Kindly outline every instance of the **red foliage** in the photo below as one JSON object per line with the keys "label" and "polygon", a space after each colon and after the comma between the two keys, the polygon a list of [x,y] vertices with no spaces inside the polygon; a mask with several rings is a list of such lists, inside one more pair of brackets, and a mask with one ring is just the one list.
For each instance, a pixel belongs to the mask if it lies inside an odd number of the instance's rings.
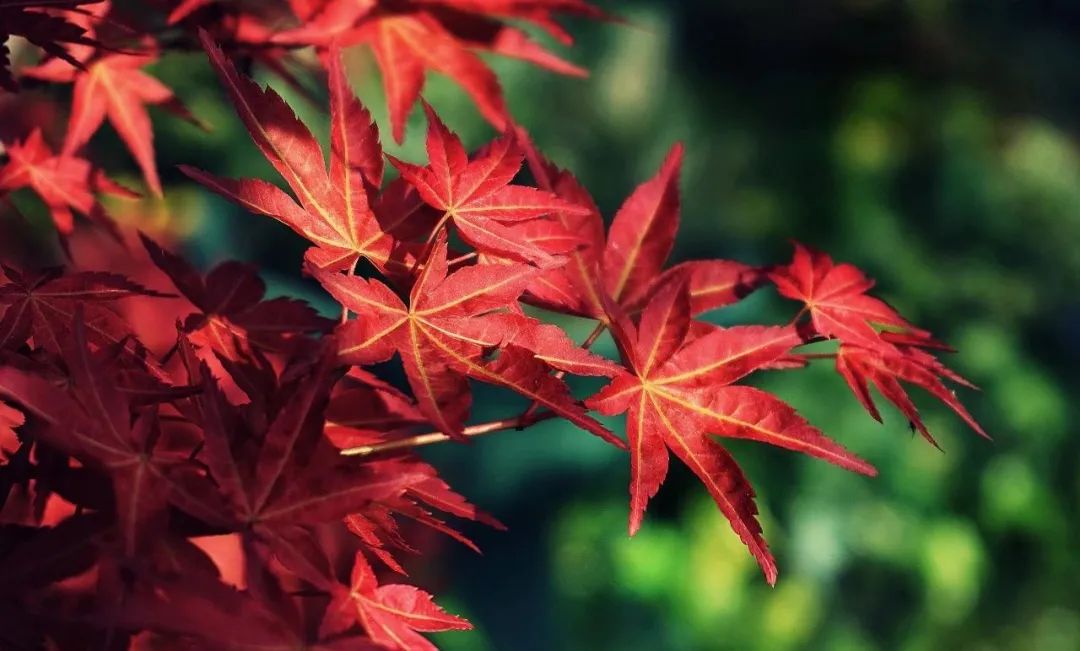
{"label": "red foliage", "polygon": [[[416,533],[424,527],[476,548],[447,518],[503,526],[453,491],[413,449],[560,418],[630,453],[630,534],[641,526],[647,503],[665,480],[671,451],[696,474],[773,583],[778,572],[758,522],[753,488],[716,436],[751,439],[813,456],[870,476],[875,469],[831,440],[778,397],[743,383],[755,371],[799,369],[814,359],[829,358],[871,416],[881,419],[869,391],[870,383],[933,443],[902,383],[920,386],[984,433],[942,380],[971,386],[934,356],[945,347],[868,293],[873,283],[856,269],[798,244],[792,264],[764,269],[724,259],[667,264],[679,226],[681,145],[627,198],[607,229],[596,205],[574,177],[547,161],[508,113],[496,79],[475,51],[511,55],[563,73],[581,74],[504,21],[530,23],[569,43],[555,16],[605,17],[583,0],[291,0],[287,3],[202,0],[154,3],[171,37],[120,17],[108,2],[0,0],[0,25],[41,48],[45,60],[20,72],[36,84],[73,83],[68,131],[58,155],[37,129],[5,144],[0,199],[27,187],[45,203],[68,255],[76,211],[120,241],[132,237],[107,217],[97,193],[133,194],[110,181],[79,152],[107,116],[131,152],[152,192],[161,194],[147,104],[158,104],[190,118],[171,91],[141,69],[160,54],[201,43],[250,137],[292,192],[260,179],[227,180],[187,166],[185,174],[252,212],[279,220],[312,244],[300,265],[340,307],[340,319],[326,318],[301,300],[269,297],[256,267],[228,261],[204,273],[144,235],[145,256],[113,261],[125,274],[84,270],[77,260],[39,271],[2,265],[0,300],[0,645],[5,648],[432,649],[423,632],[468,629],[468,622],[440,610],[426,591],[382,578],[388,572],[405,574],[400,556],[418,552]],[[384,78],[393,134],[399,141],[429,69],[447,74],[464,87],[501,136],[471,155],[429,105],[426,164],[390,159],[400,178],[386,184],[378,127],[347,83],[339,49],[360,42],[372,47]],[[329,156],[281,97],[241,74],[236,58],[266,66],[290,82],[295,48],[315,45],[325,66],[331,127]],[[768,283],[806,306],[789,325],[717,327],[696,317],[739,301]],[[528,410],[495,421],[471,424],[471,380],[496,385],[528,400]],[[597,321],[593,335],[577,346],[560,327],[525,313],[525,305]],[[399,358],[410,390],[395,387],[364,367]],[[609,384],[587,399],[573,394],[566,375],[606,377]],[[620,354],[619,363],[588,352],[602,332],[610,330]],[[626,442],[589,414],[626,415]],[[805,353],[802,345],[835,339],[835,353]],[[5,56],[0,85],[15,89]],[[375,270],[375,278],[356,275],[362,260]],[[520,183],[524,165],[535,183]]]}

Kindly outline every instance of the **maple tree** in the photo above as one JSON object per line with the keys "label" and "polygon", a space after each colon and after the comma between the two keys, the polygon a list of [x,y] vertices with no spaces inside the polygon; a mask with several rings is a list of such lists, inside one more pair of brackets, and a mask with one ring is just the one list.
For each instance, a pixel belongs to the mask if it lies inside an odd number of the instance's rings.
{"label": "maple tree", "polygon": [[[567,75],[584,71],[540,47],[518,24],[530,24],[569,44],[557,16],[609,17],[583,0],[297,0],[257,3],[193,0],[154,3],[156,21],[128,21],[107,1],[0,0],[0,42],[15,34],[42,51],[36,63],[11,70],[5,45],[0,85],[12,92],[25,84],[74,85],[67,129],[58,149],[41,129],[4,144],[0,198],[27,188],[49,211],[68,264],[40,270],[6,260],[0,270],[0,594],[5,611],[0,642],[16,648],[156,648],[243,649],[433,649],[424,632],[468,629],[470,623],[439,608],[429,593],[386,575],[405,575],[402,554],[417,554],[416,531],[424,527],[476,548],[449,518],[501,528],[501,523],[457,494],[415,450],[559,418],[630,454],[629,534],[641,528],[647,504],[665,481],[672,453],[695,474],[772,583],[779,573],[757,518],[754,489],[720,438],[748,439],[803,453],[867,476],[877,471],[819,430],[779,397],[745,382],[752,373],[794,371],[826,358],[873,418],[882,420],[869,390],[872,384],[930,442],[937,445],[903,385],[919,386],[986,435],[945,382],[972,386],[937,358],[949,348],[868,293],[874,284],[858,269],[798,243],[791,262],[764,268],[725,259],[669,263],[679,225],[682,145],[674,145],[656,173],[630,194],[607,226],[595,202],[573,175],[550,162],[509,112],[494,74],[476,54],[483,51],[519,58]],[[172,91],[143,69],[161,55],[196,45],[202,48],[252,141],[290,189],[262,179],[227,179],[186,165],[181,172],[250,212],[278,220],[311,244],[296,267],[316,281],[341,312],[325,316],[298,298],[270,298],[256,266],[226,261],[204,273],[167,246],[110,218],[97,195],[135,196],[83,155],[87,143],[107,117],[135,159],[150,193],[162,195],[147,105],[158,105],[196,122]],[[384,153],[378,126],[348,83],[341,48],[370,46],[383,76],[392,135],[401,141],[409,111],[420,102],[427,119],[426,162],[410,163]],[[314,46],[328,94],[329,153],[278,93],[251,80],[236,61],[257,64],[295,84],[296,50]],[[472,154],[420,94],[428,70],[446,74],[463,87],[500,135]],[[699,317],[769,286],[803,306],[787,325],[717,326]],[[128,247],[123,269],[85,270],[74,253],[75,212]],[[527,409],[490,422],[472,422],[472,381],[497,386],[526,400]],[[596,328],[580,345],[547,318],[555,313],[592,319]],[[604,377],[606,385],[589,396],[575,395],[567,376]],[[379,373],[389,359],[401,362],[406,384],[397,386]],[[607,359],[589,350],[608,331],[620,358]],[[596,419],[625,413],[625,438]],[[832,341],[830,353],[804,346]]]}

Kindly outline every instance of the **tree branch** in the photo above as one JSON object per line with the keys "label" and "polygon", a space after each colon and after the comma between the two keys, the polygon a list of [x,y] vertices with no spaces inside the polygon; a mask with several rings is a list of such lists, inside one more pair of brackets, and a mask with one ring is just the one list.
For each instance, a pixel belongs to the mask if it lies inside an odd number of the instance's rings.
{"label": "tree branch", "polygon": [[[450,436],[438,431],[434,431],[388,442],[364,446],[342,449],[341,454],[345,456],[368,456],[378,453],[402,449],[421,447],[446,441],[451,440]],[[513,429],[523,429],[534,424],[554,418],[557,415],[553,412],[544,412],[536,414],[528,415],[524,414],[511,418],[498,420],[466,427],[463,431],[464,436],[471,438],[495,432]]]}
{"label": "tree branch", "polygon": [[[538,402],[533,402],[525,412],[515,417],[497,420],[466,427],[463,431],[464,436],[470,438],[505,430],[516,429],[521,430],[534,424],[554,418],[556,414],[552,412],[538,412],[540,406]],[[401,439],[370,445],[342,449],[340,454],[344,456],[368,456],[383,452],[421,447],[451,440],[451,437],[440,431],[434,431]],[[590,348],[602,334],[607,327],[601,321],[580,346],[585,349]],[[565,371],[558,371],[554,377],[561,378],[566,375]]]}

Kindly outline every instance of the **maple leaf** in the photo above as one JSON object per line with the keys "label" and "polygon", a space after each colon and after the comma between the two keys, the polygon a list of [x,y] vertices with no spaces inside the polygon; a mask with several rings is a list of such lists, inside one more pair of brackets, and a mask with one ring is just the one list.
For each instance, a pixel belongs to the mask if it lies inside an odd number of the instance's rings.
{"label": "maple leaf", "polygon": [[322,437],[325,407],[338,374],[333,370],[337,352],[330,338],[312,367],[300,357],[282,375],[296,378],[290,384],[270,389],[271,394],[262,400],[271,412],[253,409],[238,410],[224,399],[208,369],[184,352],[186,366],[203,381],[204,392],[196,399],[197,411],[190,416],[204,429],[205,446],[202,455],[210,474],[193,473],[179,478],[189,499],[176,505],[209,524],[252,535],[279,550],[288,544],[289,532],[301,527],[335,521],[362,509],[370,502],[400,494],[412,483],[424,479],[391,460],[349,467]]}
{"label": "maple leaf", "polygon": [[[988,436],[939,376],[973,389],[972,384],[943,365],[928,349],[948,348],[932,338],[930,333],[911,324],[884,302],[865,293],[875,284],[853,265],[836,263],[826,254],[797,243],[791,264],[771,270],[769,276],[781,295],[804,302],[804,312],[809,312],[812,334],[840,341],[835,367],[859,401],[871,416],[880,422],[881,417],[869,393],[868,384],[873,383],[885,398],[897,406],[912,425],[932,445],[939,447],[900,382],[918,385],[949,407],[980,435]],[[875,326],[884,326],[888,330],[880,330]]]}
{"label": "maple leaf", "polygon": [[637,329],[613,302],[606,300],[611,329],[628,369],[585,403],[607,416],[627,412],[627,431],[631,456],[631,505],[629,528],[631,535],[639,529],[647,503],[663,483],[668,469],[668,450],[675,453],[701,481],[762,568],[769,583],[775,583],[776,567],[757,522],[752,489],[728,452],[708,434],[754,440],[812,455],[853,471],[874,475],[874,468],[829,439],[778,398],[760,389],[733,383],[783,357],[802,340],[792,327],[739,326],[730,328],[712,327],[711,331],[687,342],[691,327],[689,295],[684,284],[674,284],[657,294],[644,310]]}
{"label": "maple leaf", "polygon": [[65,342],[71,340],[75,314],[82,309],[88,341],[98,346],[120,344],[133,355],[142,358],[140,345],[132,338],[128,324],[110,304],[115,301],[136,296],[165,297],[170,296],[143,287],[120,275],[98,272],[83,272],[64,274],[62,269],[55,268],[33,273],[23,272],[4,266],[9,282],[0,286],[0,307],[7,307],[0,322],[0,348],[14,349],[32,337],[36,347],[61,355]]}
{"label": "maple leaf", "polygon": [[199,651],[303,650],[308,651],[385,651],[384,647],[360,635],[327,636],[312,634],[314,627],[307,620],[314,615],[314,625],[322,613],[317,610],[310,616],[276,585],[266,591],[238,590],[223,583],[212,573],[185,568],[177,572],[153,572],[140,567],[136,594],[125,602],[122,608],[113,608],[100,613],[100,618],[128,628],[144,629],[184,636],[184,649]]}
{"label": "maple leaf", "polygon": [[304,301],[283,297],[264,301],[266,287],[254,266],[237,262],[225,262],[215,267],[204,277],[184,259],[169,252],[141,233],[141,240],[155,265],[169,277],[178,291],[200,311],[184,320],[183,330],[197,345],[206,346],[230,360],[236,361],[241,358],[237,345],[252,343],[267,351],[284,351],[295,336],[304,333],[322,333],[330,330],[333,322],[320,316]]}
{"label": "maple leaf", "polygon": [[502,21],[506,19],[530,22],[546,30],[564,45],[572,45],[573,38],[556,23],[551,13],[558,12],[598,19],[609,17],[585,2],[563,3],[548,3],[542,8],[538,2],[529,6],[521,3],[425,2],[444,27],[466,47],[518,59],[561,74],[577,77],[588,77],[588,71],[556,55],[538,43],[525,31]]}
{"label": "maple leaf", "polygon": [[9,160],[0,170],[0,195],[25,187],[31,188],[46,204],[61,240],[72,233],[74,226],[73,211],[80,213],[119,239],[118,229],[95,197],[95,193],[107,193],[130,198],[138,196],[121,186],[112,182],[86,160],[67,153],[55,154],[45,142],[40,130],[35,129],[23,142],[9,144],[6,149]]}
{"label": "maple leaf", "polygon": [[936,447],[940,447],[923,422],[918,410],[903,387],[900,381],[921,387],[950,408],[981,436],[989,438],[985,431],[940,378],[945,378],[972,389],[977,388],[964,378],[949,369],[930,353],[916,346],[897,343],[894,339],[895,351],[866,348],[851,344],[842,344],[837,352],[836,368],[860,403],[875,420],[882,421],[881,416],[869,392],[869,383],[875,385],[882,396],[893,403],[926,440]]}
{"label": "maple leaf", "polygon": [[68,54],[62,44],[93,46],[97,43],[77,21],[68,20],[69,16],[66,12],[81,6],[98,3],[103,0],[0,0],[0,88],[13,92],[19,88],[11,74],[8,48],[6,42],[10,35],[17,35],[42,48],[49,55],[66,59],[71,65],[80,66],[79,62]]}
{"label": "maple leaf", "polygon": [[[23,75],[53,82],[74,84],[73,101],[63,152],[70,155],[86,144],[107,117],[138,164],[149,188],[156,195],[161,196],[162,191],[155,160],[152,125],[145,106],[157,105],[186,120],[199,124],[167,86],[141,70],[157,58],[153,42],[145,38],[141,44],[143,52],[135,53],[110,51],[89,45],[74,45],[69,48],[69,56],[82,64],[74,68],[66,58],[57,58],[23,71]],[[111,11],[111,2],[97,3],[92,9],[71,19],[92,34],[96,31],[98,21]]]}
{"label": "maple leaf", "polygon": [[434,468],[420,461],[412,461],[408,466],[410,470],[428,475],[426,479],[411,486],[400,496],[382,501],[346,518],[348,529],[362,540],[370,553],[380,559],[387,567],[402,575],[407,574],[391,553],[390,548],[414,554],[419,553],[417,549],[408,544],[400,532],[394,516],[399,515],[446,535],[479,553],[479,548],[469,539],[434,514],[429,508],[463,519],[479,522],[499,530],[506,530],[505,526],[491,515],[482,511],[453,490],[438,477]]}
{"label": "maple leaf", "polygon": [[[395,352],[399,354],[421,411],[440,431],[460,439],[470,404],[467,377],[508,388],[533,400],[584,429],[620,446],[621,442],[584,412],[565,391],[553,390],[552,382],[565,389],[564,383],[548,375],[544,363],[524,374],[503,364],[484,365],[484,349],[513,344],[535,346],[533,352],[550,365],[578,373],[595,375],[612,374],[618,367],[575,347],[566,337],[552,338],[532,332],[529,326],[538,324],[519,316],[489,313],[512,305],[538,269],[529,265],[473,265],[448,274],[446,236],[441,231],[425,264],[412,287],[407,307],[387,286],[377,281],[312,270],[314,275],[340,304],[361,315],[337,330],[342,360],[354,364],[368,364],[388,360]],[[522,332],[509,330],[505,317],[512,318]]]}
{"label": "maple leaf", "polygon": [[692,314],[696,315],[737,302],[762,284],[763,276],[759,270],[749,265],[727,260],[702,260],[685,262],[663,270],[672,249],[679,221],[679,200],[678,177],[684,150],[679,143],[672,148],[656,175],[636,188],[617,211],[606,236],[602,216],[589,194],[570,173],[559,168],[542,156],[523,131],[518,129],[518,138],[524,145],[530,169],[539,187],[587,209],[586,213],[556,212],[553,217],[566,231],[576,234],[582,242],[567,254],[569,260],[566,265],[546,272],[528,287],[527,299],[545,308],[606,321],[607,315],[603,304],[605,295],[631,314],[639,313],[654,294],[670,284],[685,283],[689,288]]}
{"label": "maple leaf", "polygon": [[560,73],[583,76],[585,71],[559,58],[536,43],[523,31],[501,21],[506,18],[531,22],[554,32],[566,45],[571,42],[569,35],[559,28],[552,17],[554,13],[571,13],[599,19],[603,14],[585,2],[478,3],[474,2],[421,2],[398,6],[373,0],[325,0],[304,5],[296,14],[305,24],[274,36],[272,42],[285,45],[345,46],[362,43],[371,47],[382,74],[394,139],[399,142],[403,140],[407,116],[420,97],[428,71],[436,71],[452,79],[468,93],[483,116],[499,130],[504,130],[510,122],[505,100],[496,75],[476,54],[475,50],[484,50],[524,60]]}
{"label": "maple leaf", "polygon": [[[518,236],[507,224],[531,221],[557,212],[575,214],[586,213],[588,209],[577,206],[548,192],[529,187],[511,184],[524,159],[524,152],[517,146],[515,135],[508,134],[490,144],[480,155],[470,160],[459,138],[444,125],[429,104],[424,105],[428,121],[427,150],[429,164],[425,167],[409,164],[390,156],[391,161],[407,182],[415,188],[426,203],[443,213],[442,220],[452,222],[463,239],[482,252],[492,253],[545,266],[554,266],[555,261],[550,253]],[[573,236],[564,229],[560,234]]]}
{"label": "maple leaf", "polygon": [[277,219],[317,246],[309,258],[322,268],[347,270],[362,256],[384,272],[391,266],[407,272],[409,265],[393,258],[395,243],[390,234],[398,224],[412,214],[405,211],[393,222],[380,224],[368,198],[368,188],[376,189],[382,181],[382,162],[377,130],[370,116],[350,90],[336,50],[330,58],[331,128],[330,171],[326,169],[321,147],[280,96],[270,88],[262,89],[256,83],[240,74],[206,33],[201,32],[202,42],[240,117],[258,148],[290,186],[300,203],[273,184],[257,179],[236,180],[219,178],[191,167],[181,166],[182,171],[200,183],[251,211]]}
{"label": "maple leaf", "polygon": [[795,254],[791,264],[773,269],[767,275],[782,296],[803,302],[805,312],[809,312],[813,329],[816,334],[843,342],[884,351],[896,350],[882,338],[874,325],[887,326],[922,337],[929,337],[929,333],[913,326],[883,301],[865,294],[875,283],[851,264],[835,264],[828,255],[795,242]]}
{"label": "maple leaf", "polygon": [[412,586],[400,584],[379,585],[372,569],[359,551],[355,557],[350,586],[336,586],[320,628],[320,635],[326,637],[346,631],[357,622],[371,639],[390,648],[402,651],[436,651],[436,647],[418,633],[457,630],[471,630],[472,626],[468,621],[446,613],[434,603],[431,595]]}
{"label": "maple leaf", "polygon": [[43,419],[50,426],[37,434],[49,444],[107,472],[113,484],[120,537],[125,554],[134,554],[163,515],[166,502],[169,468],[186,461],[191,449],[174,450],[165,442],[154,410],[142,413],[132,422],[130,404],[102,362],[89,349],[88,328],[81,312],[77,312],[69,328],[70,336],[61,342],[63,358],[70,374],[70,394],[43,378],[17,368],[0,368],[0,392],[18,401],[28,411]]}

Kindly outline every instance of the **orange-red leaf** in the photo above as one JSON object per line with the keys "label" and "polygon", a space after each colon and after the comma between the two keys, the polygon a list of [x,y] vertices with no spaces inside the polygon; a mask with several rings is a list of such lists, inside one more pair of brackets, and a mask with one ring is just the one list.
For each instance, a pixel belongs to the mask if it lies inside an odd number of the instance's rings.
{"label": "orange-red leaf", "polygon": [[331,119],[331,147],[330,166],[328,171],[322,149],[312,134],[277,93],[240,74],[216,44],[203,31],[201,39],[210,59],[252,139],[266,158],[286,181],[295,195],[296,200],[266,181],[222,179],[189,167],[180,168],[189,176],[247,209],[279,220],[313,243],[317,252],[307,258],[318,266],[334,270],[351,268],[361,256],[381,269],[407,269],[406,261],[395,259],[394,254],[399,252],[389,231],[380,224],[372,208],[369,193],[377,189],[382,177],[381,149],[376,128],[370,116],[349,88],[336,50],[330,53]]}
{"label": "orange-red leaf", "polygon": [[661,486],[666,474],[670,449],[701,479],[725,516],[758,561],[770,583],[776,580],[776,568],[756,521],[752,490],[730,456],[709,435],[751,439],[809,454],[857,472],[875,474],[873,468],[821,434],[779,399],[761,390],[731,383],[782,358],[801,341],[794,328],[711,328],[709,332],[692,339],[690,296],[685,283],[674,283],[657,292],[647,305],[636,328],[616,304],[605,298],[610,326],[629,371],[615,377],[614,381],[586,402],[589,406],[609,416],[626,412],[631,458],[631,508],[629,528],[632,535],[640,526],[648,502]]}
{"label": "orange-red leaf", "polygon": [[465,620],[446,613],[434,603],[431,595],[412,586],[397,584],[379,585],[374,573],[362,554],[356,553],[350,586],[336,586],[320,628],[320,636],[327,637],[346,631],[358,623],[374,641],[398,651],[436,651],[436,647],[418,633],[472,629],[471,624]]}
{"label": "orange-red leaf", "polygon": [[[617,367],[574,347],[566,337],[535,320],[507,311],[540,270],[527,264],[466,266],[448,274],[446,236],[440,233],[411,290],[408,306],[389,288],[378,281],[312,270],[316,277],[338,302],[360,316],[338,329],[339,349],[343,360],[357,365],[383,361],[397,351],[421,412],[443,433],[460,438],[470,406],[467,377],[509,388],[561,414],[583,428],[615,443],[617,439],[592,419],[571,398],[563,383],[548,374],[551,366],[585,374],[611,375]],[[503,346],[500,358],[490,365],[483,361],[487,350]],[[510,344],[530,351],[526,356],[507,352]],[[508,368],[503,356],[521,361],[518,369]]]}

